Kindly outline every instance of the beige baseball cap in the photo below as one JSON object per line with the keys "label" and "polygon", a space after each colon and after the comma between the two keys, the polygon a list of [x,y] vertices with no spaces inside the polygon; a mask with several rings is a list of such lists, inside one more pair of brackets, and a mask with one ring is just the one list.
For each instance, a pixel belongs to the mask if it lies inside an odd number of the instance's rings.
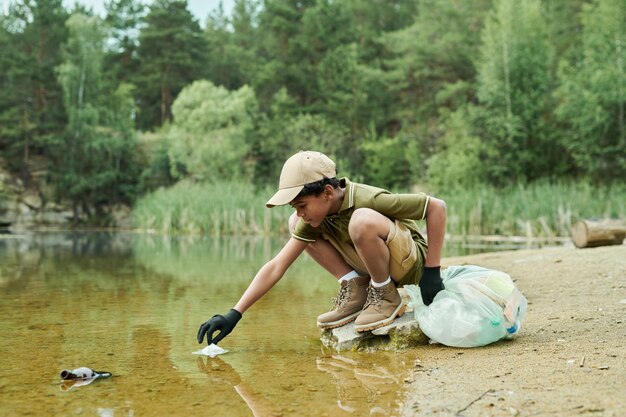
{"label": "beige baseball cap", "polygon": [[283,166],[280,177],[279,184],[279,190],[267,201],[266,206],[270,208],[279,205],[285,205],[292,201],[300,192],[306,184],[322,180],[324,177],[331,178],[336,177],[336,165],[332,160],[322,153],[313,151],[300,151],[288,159]]}

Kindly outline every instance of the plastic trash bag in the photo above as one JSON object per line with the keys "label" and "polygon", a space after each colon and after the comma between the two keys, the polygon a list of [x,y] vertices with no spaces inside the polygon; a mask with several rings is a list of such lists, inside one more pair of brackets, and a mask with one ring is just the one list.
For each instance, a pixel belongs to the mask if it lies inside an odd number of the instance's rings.
{"label": "plastic trash bag", "polygon": [[513,338],[520,330],[527,308],[527,300],[515,286],[509,275],[503,272],[470,265],[465,266],[451,266],[442,271],[442,278],[446,289],[439,292],[428,307],[423,304],[419,288],[413,285],[405,286],[412,300],[415,316],[423,332],[434,342],[455,347],[472,347],[483,346],[500,340]]}

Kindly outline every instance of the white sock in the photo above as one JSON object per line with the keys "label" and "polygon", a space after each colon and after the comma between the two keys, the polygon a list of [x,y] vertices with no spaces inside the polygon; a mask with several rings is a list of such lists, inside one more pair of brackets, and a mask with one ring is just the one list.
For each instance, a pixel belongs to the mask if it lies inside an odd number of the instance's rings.
{"label": "white sock", "polygon": [[359,274],[354,270],[351,271],[340,278],[339,278],[338,282],[340,283],[344,281],[347,281],[351,279],[359,277]]}
{"label": "white sock", "polygon": [[384,282],[380,283],[378,283],[372,280],[371,283],[372,286],[376,288],[380,288],[390,283],[391,281],[391,277],[389,276]]}

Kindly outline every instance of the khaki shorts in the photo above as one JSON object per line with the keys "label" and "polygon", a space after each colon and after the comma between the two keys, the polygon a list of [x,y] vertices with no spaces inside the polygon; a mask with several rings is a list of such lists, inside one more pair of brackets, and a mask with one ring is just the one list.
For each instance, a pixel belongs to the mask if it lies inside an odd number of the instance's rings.
{"label": "khaki shorts", "polygon": [[421,275],[422,267],[424,261],[424,254],[422,250],[419,250],[418,245],[413,239],[411,232],[405,225],[398,221],[389,220],[389,226],[390,230],[386,242],[390,252],[390,274],[392,278],[398,286],[410,284],[418,284]]}
{"label": "khaki shorts", "polygon": [[[417,284],[421,276],[422,268],[426,255],[426,245],[421,245],[414,240],[410,230],[401,222],[389,220],[389,233],[385,242],[390,252],[390,274],[397,286],[401,286],[411,284]],[[367,270],[362,260],[361,260],[353,246],[339,241],[334,236],[324,235],[321,237],[328,241],[341,255],[345,261],[361,275],[368,275]]]}

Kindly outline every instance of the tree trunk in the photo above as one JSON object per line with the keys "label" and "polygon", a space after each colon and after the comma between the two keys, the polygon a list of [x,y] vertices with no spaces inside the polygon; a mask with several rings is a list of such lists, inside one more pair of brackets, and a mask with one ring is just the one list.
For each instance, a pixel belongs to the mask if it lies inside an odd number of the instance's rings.
{"label": "tree trunk", "polygon": [[626,235],[626,225],[619,221],[610,220],[600,221],[582,220],[575,223],[572,227],[572,239],[576,247],[581,248],[602,246],[611,245],[621,245]]}
{"label": "tree trunk", "polygon": [[171,92],[168,83],[164,82],[161,89],[161,125],[165,125],[167,121],[170,122],[172,118],[171,115]]}
{"label": "tree trunk", "polygon": [[30,156],[29,151],[31,139],[32,132],[29,128],[26,111],[24,109],[22,120],[22,128],[24,132],[26,132],[24,139],[24,148],[22,166],[22,180],[25,188],[28,188],[30,184],[30,180],[29,157]]}

